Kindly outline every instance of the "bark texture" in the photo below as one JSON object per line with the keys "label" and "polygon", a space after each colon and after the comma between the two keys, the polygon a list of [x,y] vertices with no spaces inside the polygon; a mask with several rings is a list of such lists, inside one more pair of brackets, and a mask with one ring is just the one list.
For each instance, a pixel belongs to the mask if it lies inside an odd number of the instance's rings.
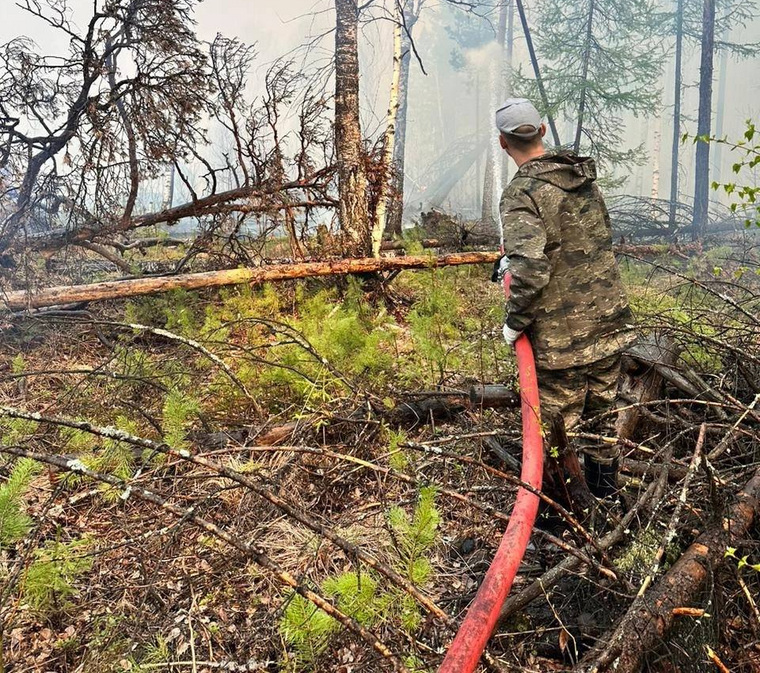
{"label": "bark texture", "polygon": [[[714,44],[715,0],[704,0],[701,51],[699,91],[699,102],[697,136],[702,137],[709,136],[711,131],[712,91]],[[710,146],[709,142],[697,141],[696,147],[694,209],[692,227],[692,239],[697,240],[702,237],[707,223],[709,198],[709,158]]]}
{"label": "bark texture", "polygon": [[344,253],[355,256],[367,254],[371,248],[367,192],[368,185],[362,141],[359,112],[359,67],[357,35],[358,31],[358,6],[356,0],[335,0],[336,16],[336,31],[335,54],[336,65],[335,86],[335,148],[338,171],[339,219]]}
{"label": "bark texture", "polygon": [[386,128],[383,148],[381,186],[377,206],[375,220],[372,230],[372,255],[379,258],[382,240],[387,225],[389,200],[395,182],[393,178],[395,169],[393,162],[397,129],[401,72],[403,19],[400,7],[397,3],[397,13],[394,34],[393,71],[389,99]]}
{"label": "bark texture", "polygon": [[406,134],[410,69],[412,50],[412,43],[411,36],[412,30],[418,19],[418,13],[414,11],[413,0],[406,0],[403,4],[403,27],[401,33],[401,49],[400,72],[398,92],[398,107],[396,121],[396,132],[393,156],[392,189],[386,228],[386,233],[391,236],[400,236],[402,232],[404,181]]}

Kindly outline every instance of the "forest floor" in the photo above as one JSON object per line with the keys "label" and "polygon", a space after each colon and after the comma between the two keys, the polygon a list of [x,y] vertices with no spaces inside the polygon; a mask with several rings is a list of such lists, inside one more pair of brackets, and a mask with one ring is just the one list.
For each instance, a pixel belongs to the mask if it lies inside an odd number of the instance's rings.
{"label": "forest floor", "polygon": [[[418,591],[459,624],[501,538],[516,490],[498,471],[515,472],[492,453],[493,441],[520,459],[520,425],[518,409],[483,409],[465,404],[463,396],[474,383],[515,383],[515,360],[499,337],[504,302],[482,266],[404,273],[381,287],[353,279],[287,282],[258,288],[238,287],[205,293],[180,292],[6,321],[0,352],[0,405],[23,413],[1,417],[3,446],[20,448],[0,458],[0,557],[3,673],[141,671],[389,671],[392,661],[296,592],[291,584],[316,592],[373,634],[409,671],[434,671],[454,633],[411,593]],[[725,513],[760,464],[760,279],[757,253],[726,245],[689,259],[623,260],[621,265],[642,332],[666,333],[682,351],[675,369],[706,386],[690,396],[670,382],[647,410],[626,455],[624,496],[630,507],[659,484],[622,533],[623,541],[603,555],[585,548],[592,561],[567,573],[500,626],[490,643],[491,667],[523,671],[570,670],[597,647],[628,609],[648,576],[656,583],[691,543]],[[645,659],[646,671],[720,671],[760,671],[760,532],[756,522],[714,572],[670,634]],[[555,523],[549,535],[536,531],[512,591],[513,597],[598,535]],[[41,466],[23,455],[61,457],[58,465]],[[704,468],[690,471],[701,432]]]}

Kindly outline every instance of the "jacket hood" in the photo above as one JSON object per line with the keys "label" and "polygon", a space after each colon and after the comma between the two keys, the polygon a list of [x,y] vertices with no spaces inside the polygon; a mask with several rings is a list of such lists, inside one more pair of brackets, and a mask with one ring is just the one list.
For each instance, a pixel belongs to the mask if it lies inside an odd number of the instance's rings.
{"label": "jacket hood", "polygon": [[579,157],[569,153],[560,153],[558,154],[546,154],[528,161],[520,167],[516,175],[522,177],[528,177],[550,183],[566,191],[574,191],[588,184],[596,179],[596,168],[594,160],[589,157]]}

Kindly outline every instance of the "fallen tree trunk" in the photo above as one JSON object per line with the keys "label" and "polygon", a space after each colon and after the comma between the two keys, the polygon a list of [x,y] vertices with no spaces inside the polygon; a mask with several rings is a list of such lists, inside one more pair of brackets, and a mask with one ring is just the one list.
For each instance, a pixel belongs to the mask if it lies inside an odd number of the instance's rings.
{"label": "fallen tree trunk", "polygon": [[390,270],[433,268],[458,265],[492,263],[501,256],[496,252],[470,252],[450,254],[438,257],[424,256],[412,256],[377,258],[363,258],[250,267],[208,272],[184,274],[171,276],[109,281],[84,285],[51,287],[35,291],[14,291],[6,293],[3,298],[6,310],[17,310],[75,303],[119,299],[180,289],[190,290],[247,283],[258,283],[320,276],[358,274]]}
{"label": "fallen tree trunk", "polygon": [[[123,298],[159,293],[177,289],[191,290],[247,283],[259,283],[320,276],[357,274],[393,270],[415,269],[485,263],[493,263],[501,255],[497,252],[461,252],[434,257],[428,256],[408,256],[377,258],[365,258],[280,264],[203,272],[100,282],[83,285],[57,286],[33,291],[19,290],[6,292],[3,297],[4,309],[12,311]],[[642,252],[642,246],[616,245],[615,251],[629,253],[634,248],[641,254],[656,253],[647,249]],[[385,242],[382,247],[388,250],[401,249],[402,243]],[[468,244],[489,244],[488,238],[477,237],[467,241]],[[433,238],[423,242],[423,247],[438,247],[442,242]]]}
{"label": "fallen tree trunk", "polygon": [[634,673],[639,671],[645,654],[663,640],[677,615],[676,608],[690,605],[696,601],[707,578],[711,576],[715,568],[723,559],[728,546],[738,545],[749,530],[760,507],[760,468],[737,495],[737,501],[730,507],[729,514],[706,530],[686,551],[662,578],[652,593],[636,600],[631,608],[619,623],[612,636],[601,641],[608,644],[601,650],[592,650],[576,670],[591,673],[613,670],[617,673]]}

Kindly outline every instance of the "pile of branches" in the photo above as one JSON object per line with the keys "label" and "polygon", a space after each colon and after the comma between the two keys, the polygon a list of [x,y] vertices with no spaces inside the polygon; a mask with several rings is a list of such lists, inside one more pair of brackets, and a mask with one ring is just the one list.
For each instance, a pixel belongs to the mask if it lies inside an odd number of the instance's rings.
{"label": "pile of branches", "polygon": [[[101,315],[55,316],[30,320],[65,320],[92,349],[113,347],[122,332],[167,354],[174,348],[183,348],[240,391],[249,423],[223,426],[208,417],[185,446],[172,445],[147,405],[140,407],[156,434],[141,434],[90,421],[74,403],[80,384],[63,386],[54,410],[40,411],[21,384],[39,375],[57,379],[81,375],[90,387],[99,376],[112,377],[107,363],[89,371],[4,373],[2,416],[32,424],[25,438],[1,445],[4,456],[32,458],[51,470],[37,485],[34,533],[3,560],[12,569],[1,607],[9,661],[28,661],[35,622],[13,593],[40,540],[93,524],[104,536],[95,555],[97,584],[89,583],[73,624],[98,623],[116,601],[124,616],[120,628],[138,643],[169,629],[176,651],[199,670],[276,670],[283,658],[278,625],[297,596],[341,625],[315,654],[322,671],[348,665],[377,671],[436,666],[471,600],[507,522],[519,478],[519,426],[512,410],[496,416],[470,404],[419,406],[406,417],[370,390],[358,388],[292,328],[262,318],[273,338],[299,344],[306,356],[321,359],[331,376],[345,381],[347,393],[324,408],[286,410],[279,419],[264,411],[229,364],[256,355],[247,343],[192,340],[166,329],[109,321]],[[634,302],[679,298],[651,312],[640,328],[650,337],[631,356],[630,378],[618,423],[624,449],[622,507],[611,509],[591,528],[581,513],[542,493],[545,506],[560,522],[551,531],[541,524],[483,663],[493,670],[637,671],[646,661],[652,670],[705,670],[706,664],[747,671],[758,665],[760,574],[750,567],[760,561],[757,527],[760,498],[760,310],[755,265],[738,281],[739,268],[726,269],[726,278],[638,261],[650,269],[649,289]],[[397,563],[407,552],[388,523],[389,502],[413,506],[421,488],[435,487],[442,535],[429,559],[434,579],[421,586]],[[415,629],[404,628],[396,619],[371,621],[325,591],[323,577],[351,570],[381,585],[423,615]],[[96,469],[58,449],[63,430],[80,433],[100,448],[113,443],[130,448],[139,458],[127,475]],[[572,430],[569,442],[612,441],[599,417]],[[66,656],[95,670],[88,653],[50,648],[47,657],[63,667]],[[126,377],[143,385],[142,400],[159,384],[136,368]],[[402,429],[389,451],[383,427]],[[76,477],[77,494],[72,498],[68,473]],[[441,397],[463,397],[461,391],[438,391]],[[58,615],[56,628],[72,626]],[[101,502],[103,488],[115,498]],[[389,458],[402,450],[404,463]]]}
{"label": "pile of branches", "polygon": [[[608,198],[609,210],[615,237],[631,243],[655,243],[665,241],[670,242],[692,240],[693,204],[679,201],[674,204],[669,200],[631,195],[620,195]],[[711,219],[704,233],[706,237],[725,236],[732,233],[742,232],[746,229],[744,219],[719,202],[711,202]]]}

